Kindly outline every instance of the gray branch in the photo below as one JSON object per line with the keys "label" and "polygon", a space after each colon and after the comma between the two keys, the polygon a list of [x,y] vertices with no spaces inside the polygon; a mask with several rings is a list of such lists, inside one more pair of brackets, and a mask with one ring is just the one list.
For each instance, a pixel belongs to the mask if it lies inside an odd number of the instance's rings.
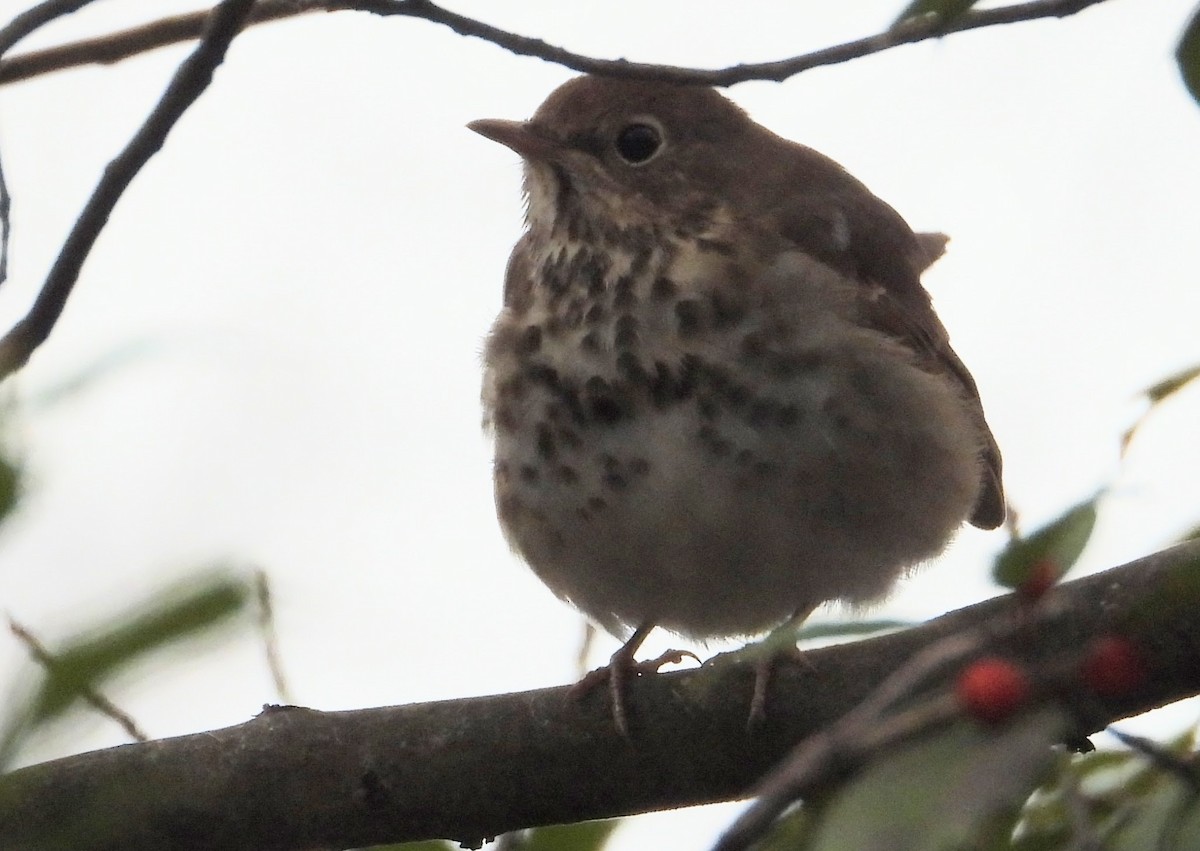
{"label": "gray branch", "polygon": [[760,777],[798,743],[859,705],[876,685],[919,650],[949,636],[1022,617],[1026,626],[1002,629],[989,653],[1005,653],[1036,669],[1082,654],[1089,637],[1111,631],[1129,635],[1145,650],[1149,667],[1143,686],[1117,700],[1081,700],[1080,736],[1114,721],[1200,692],[1200,620],[1195,616],[1200,588],[1200,542],[1192,542],[1061,586],[1039,607],[1022,611],[1011,595],[988,600],[900,633],[806,653],[807,665],[785,670],[773,681],[765,726],[747,735],[746,718],[754,664],[722,657],[701,669],[639,678],[630,686],[631,739],[616,735],[602,690],[577,702],[563,688],[395,707],[330,713],[298,707],[271,707],[247,723],[222,730],[87,753],[25,768],[0,778],[0,846],[8,851],[100,850],[154,851],[340,848],[441,837],[476,846],[485,838],[522,827],[616,816],[746,797]]}

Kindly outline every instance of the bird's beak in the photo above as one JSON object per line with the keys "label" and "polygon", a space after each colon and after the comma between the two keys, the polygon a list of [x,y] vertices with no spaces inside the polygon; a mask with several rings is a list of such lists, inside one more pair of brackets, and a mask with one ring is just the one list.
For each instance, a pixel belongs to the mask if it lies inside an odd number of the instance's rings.
{"label": "bird's beak", "polygon": [[524,122],[500,119],[483,119],[470,122],[467,127],[485,137],[508,147],[527,160],[548,160],[561,147],[560,143],[542,134],[528,122]]}

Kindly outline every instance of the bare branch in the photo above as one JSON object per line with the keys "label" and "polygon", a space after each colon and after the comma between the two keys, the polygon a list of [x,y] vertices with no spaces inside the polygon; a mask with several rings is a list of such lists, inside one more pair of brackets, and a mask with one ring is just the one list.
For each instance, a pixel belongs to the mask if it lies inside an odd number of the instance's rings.
{"label": "bare branch", "polygon": [[[934,17],[907,21],[881,33],[807,54],[771,62],[735,65],[720,69],[699,69],[602,59],[579,54],[534,38],[514,33],[459,15],[425,0],[260,0],[249,23],[259,23],[316,11],[358,10],[385,16],[416,17],[446,26],[460,34],[485,40],[518,55],[532,56],[582,72],[721,86],[752,80],[783,80],[815,67],[837,64],[896,47],[967,30],[1053,17],[1067,17],[1105,0],[1035,0],[992,9],[971,11],[946,23]],[[0,61],[0,84],[26,79],[49,72],[91,63],[109,64],[155,48],[198,37],[210,12],[202,11],[163,19],[102,37],[31,52]]]}
{"label": "bare branch", "polygon": [[[27,52],[0,62],[0,84],[15,82],[55,71],[91,64],[112,64],[127,58],[165,46],[198,39],[213,11],[211,9],[157,19],[146,24],[99,37],[82,40],[50,48]],[[318,11],[334,11],[337,6],[322,0],[258,0],[244,25],[249,26]]]}
{"label": "bare branch", "polygon": [[1159,768],[1173,775],[1186,784],[1195,793],[1200,793],[1200,767],[1147,738],[1123,732],[1110,726],[1107,731],[1124,744],[1144,755]]}
{"label": "bare branch", "polygon": [[0,341],[0,381],[24,365],[34,350],[47,338],[57,321],[76,282],[83,263],[120,197],[141,168],[161,147],[168,133],[182,115],[209,85],[215,68],[223,59],[227,48],[254,4],[254,0],[224,0],[210,16],[208,29],[197,48],[180,66],[159,102],[127,146],[108,166],[64,243],[31,309]]}
{"label": "bare branch", "polygon": [[989,10],[968,12],[947,24],[935,16],[907,21],[876,35],[795,57],[771,62],[741,64],[713,70],[599,59],[574,53],[536,39],[514,34],[448,11],[426,0],[355,0],[343,6],[384,15],[401,15],[417,17],[445,25],[461,35],[481,38],[517,54],[535,57],[587,73],[724,87],[751,80],[781,81],[815,67],[837,64],[899,46],[962,31],[1047,17],[1066,17],[1105,0],[1037,0]]}
{"label": "bare branch", "polygon": [[[754,680],[754,661],[719,657],[701,669],[639,678],[629,685],[632,741],[616,734],[604,695],[572,703],[567,688],[332,714],[294,707],[273,707],[239,727],[83,754],[18,770],[0,779],[0,848],[93,851],[104,849],[171,851],[218,848],[230,851],[354,846],[447,837],[472,845],[509,830],[740,798],[799,742],[834,724],[921,649],[1013,614],[1015,600],[1009,595],[972,606],[905,632],[805,653],[809,665],[780,670],[774,679],[765,723],[747,737],[745,715]],[[982,648],[1037,669],[1080,651],[1086,636],[1136,630],[1136,641],[1148,651],[1146,678],[1137,689],[1119,698],[1087,699],[1081,736],[1111,722],[1200,692],[1200,619],[1195,618],[1195,577],[1200,569],[1200,542],[1191,542],[1109,571],[1065,584],[1050,593],[1054,603],[1028,612],[1028,628]],[[944,689],[956,672],[931,666],[919,672],[933,695]],[[922,712],[946,711],[935,700]],[[906,725],[929,721],[903,715]]]}

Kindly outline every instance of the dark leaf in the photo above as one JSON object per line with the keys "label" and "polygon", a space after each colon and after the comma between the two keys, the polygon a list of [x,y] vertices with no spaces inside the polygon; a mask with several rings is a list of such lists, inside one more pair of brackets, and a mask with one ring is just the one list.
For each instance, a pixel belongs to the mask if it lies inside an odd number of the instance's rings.
{"label": "dark leaf", "polygon": [[4,454],[0,447],[0,522],[11,513],[17,504],[20,495],[22,482],[21,469],[14,460]]}
{"label": "dark leaf", "polygon": [[1200,8],[1198,8],[1186,26],[1176,50],[1176,57],[1184,84],[1195,100],[1200,104]]}
{"label": "dark leaf", "polygon": [[1096,521],[1098,500],[1103,495],[1102,491],[1091,498],[1073,507],[1048,525],[1023,538],[1015,538],[997,557],[993,571],[994,580],[1003,587],[1018,588],[1036,572],[1050,565],[1059,577],[1066,573],[1075,563],[1089,540]]}
{"label": "dark leaf", "polygon": [[895,20],[892,25],[893,28],[910,20],[928,15],[936,15],[943,24],[950,23],[968,11],[979,0],[913,0]]}

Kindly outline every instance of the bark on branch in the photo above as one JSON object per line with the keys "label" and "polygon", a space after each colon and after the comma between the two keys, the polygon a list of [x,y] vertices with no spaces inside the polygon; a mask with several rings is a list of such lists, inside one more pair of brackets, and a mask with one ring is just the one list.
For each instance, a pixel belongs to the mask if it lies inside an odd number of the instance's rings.
{"label": "bark on branch", "polygon": [[[602,692],[575,703],[562,688],[388,708],[328,713],[297,707],[270,708],[242,726],[88,753],[22,769],[0,779],[0,846],[9,851],[244,849],[302,849],[357,846],[440,837],[471,844],[515,828],[622,815],[744,797],[765,771],[803,740],[859,704],[876,684],[924,646],[1015,614],[1015,600],[1005,596],[973,605],[904,632],[807,653],[811,667],[783,672],[772,685],[765,727],[748,736],[745,727],[753,665],[721,658],[701,669],[641,678],[630,685],[631,741],[616,735]],[[1080,733],[1200,692],[1200,620],[1195,617],[1200,575],[1200,542],[1191,542],[1060,587],[1042,607],[1021,613],[1030,623],[990,652],[1004,652],[1034,667],[1060,663],[1064,655],[1081,653],[1089,636],[1112,631],[1131,633],[1149,658],[1145,685],[1118,700],[1090,699]]]}

